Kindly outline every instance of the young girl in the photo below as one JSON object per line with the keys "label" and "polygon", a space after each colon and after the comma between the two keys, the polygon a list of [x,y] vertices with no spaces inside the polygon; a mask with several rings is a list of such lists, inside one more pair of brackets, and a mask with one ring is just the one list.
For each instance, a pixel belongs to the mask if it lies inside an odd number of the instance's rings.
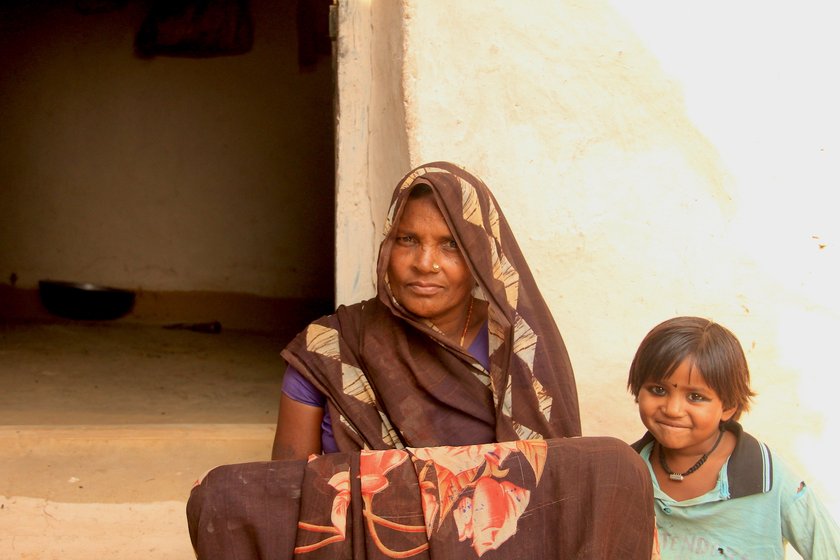
{"label": "young girl", "polygon": [[804,559],[840,559],[840,529],[816,496],[768,447],[743,431],[737,420],[748,408],[752,397],[747,362],[739,341],[729,330],[709,320],[693,317],[677,317],[657,325],[643,340],[630,367],[628,386],[638,405],[640,417],[649,432],[633,446],[648,463],[652,478],[661,558],[687,560],[695,558],[784,559],[785,542],[789,542]]}

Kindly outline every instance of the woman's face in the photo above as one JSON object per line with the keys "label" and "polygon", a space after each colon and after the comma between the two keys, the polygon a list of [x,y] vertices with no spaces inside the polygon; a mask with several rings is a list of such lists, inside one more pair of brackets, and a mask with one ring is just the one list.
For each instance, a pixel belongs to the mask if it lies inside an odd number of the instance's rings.
{"label": "woman's face", "polygon": [[474,283],[465,261],[433,197],[429,195],[408,200],[395,233],[395,241],[391,251],[388,269],[388,275],[393,296],[406,309],[414,315],[430,320],[436,327],[448,335],[456,334],[463,326],[470,296]]}

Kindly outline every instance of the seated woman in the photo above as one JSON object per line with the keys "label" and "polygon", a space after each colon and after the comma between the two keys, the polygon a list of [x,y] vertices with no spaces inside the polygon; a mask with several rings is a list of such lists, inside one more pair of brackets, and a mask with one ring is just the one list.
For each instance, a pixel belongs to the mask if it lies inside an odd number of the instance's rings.
{"label": "seated woman", "polygon": [[302,458],[325,451],[459,445],[542,437],[564,437],[581,435],[577,396],[572,369],[561,335],[496,201],[484,183],[462,169],[447,163],[433,163],[421,167],[409,174],[395,189],[377,265],[378,295],[373,299],[338,309],[336,313],[315,322],[282,351],[290,367],[285,378],[273,454],[274,459]]}
{"label": "seated woman", "polygon": [[[292,553],[336,557],[352,552],[354,557],[479,556],[498,550],[503,558],[650,558],[654,537],[651,487],[644,466],[626,444],[610,438],[570,438],[581,434],[576,386],[568,354],[558,329],[496,200],[482,181],[454,164],[438,162],[420,166],[401,180],[394,192],[377,263],[377,297],[339,309],[309,325],[281,353],[287,362],[274,445],[272,463],[216,469],[193,490],[188,508],[191,536],[199,557],[288,557]],[[295,528],[279,537],[280,525]]]}

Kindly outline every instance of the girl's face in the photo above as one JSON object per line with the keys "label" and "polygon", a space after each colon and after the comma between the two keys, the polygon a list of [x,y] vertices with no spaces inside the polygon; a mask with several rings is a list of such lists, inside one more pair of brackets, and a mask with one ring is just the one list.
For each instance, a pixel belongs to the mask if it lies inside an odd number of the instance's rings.
{"label": "girl's face", "polygon": [[425,196],[408,201],[396,230],[388,267],[388,277],[393,295],[402,306],[415,315],[429,320],[445,333],[449,334],[461,330],[474,282],[458,246],[432,196]]}
{"label": "girl's face", "polygon": [[721,421],[729,420],[736,412],[735,408],[725,409],[723,403],[717,393],[707,385],[699,370],[693,369],[690,360],[686,359],[678,366],[670,377],[659,382],[648,382],[642,385],[637,399],[640,417],[645,426],[663,447],[673,450],[679,450],[684,453],[700,455],[708,450],[717,438]]}

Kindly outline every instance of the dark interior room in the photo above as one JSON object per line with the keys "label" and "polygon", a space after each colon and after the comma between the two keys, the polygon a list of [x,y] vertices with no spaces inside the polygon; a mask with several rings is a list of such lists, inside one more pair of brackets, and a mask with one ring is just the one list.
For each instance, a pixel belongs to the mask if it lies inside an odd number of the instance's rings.
{"label": "dark interior room", "polygon": [[218,463],[268,459],[283,367],[279,351],[306,323],[334,307],[334,77],[326,0],[180,0],[10,0],[0,4],[0,394],[0,495],[7,511],[15,507],[10,495],[67,504],[183,501],[196,475]]}

